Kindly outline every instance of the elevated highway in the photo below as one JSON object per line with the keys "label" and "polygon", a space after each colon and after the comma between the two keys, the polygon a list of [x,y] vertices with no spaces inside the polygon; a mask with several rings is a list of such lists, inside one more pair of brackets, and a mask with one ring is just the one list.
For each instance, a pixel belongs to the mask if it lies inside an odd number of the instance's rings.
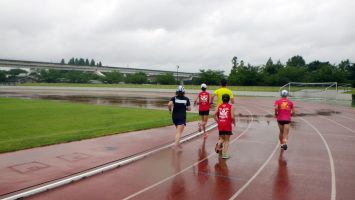
{"label": "elevated highway", "polygon": [[179,77],[179,80],[185,81],[186,80],[192,80],[193,77],[198,77],[198,73],[178,72],[174,71],[156,70],[145,69],[120,67],[106,66],[99,67],[95,66],[84,66],[72,65],[56,63],[46,62],[30,61],[16,60],[0,59],[0,67],[19,68],[24,68],[33,71],[44,69],[68,70],[82,71],[93,72],[99,74],[103,72],[107,72],[118,71],[123,74],[133,74],[138,72],[142,72],[146,73],[148,77],[154,77],[159,75],[163,75],[167,73],[172,73],[174,77]]}

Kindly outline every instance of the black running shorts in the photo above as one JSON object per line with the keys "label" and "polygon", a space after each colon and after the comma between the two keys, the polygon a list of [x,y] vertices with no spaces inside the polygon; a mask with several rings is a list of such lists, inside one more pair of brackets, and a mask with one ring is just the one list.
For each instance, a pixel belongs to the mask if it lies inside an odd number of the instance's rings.
{"label": "black running shorts", "polygon": [[219,131],[219,134],[220,136],[225,135],[232,135],[233,134],[232,131]]}
{"label": "black running shorts", "polygon": [[278,124],[283,125],[292,123],[289,121],[285,121],[282,120],[278,121]]}
{"label": "black running shorts", "polygon": [[209,113],[209,109],[208,111],[199,111],[199,115],[202,116],[203,116],[207,115],[208,117]]}

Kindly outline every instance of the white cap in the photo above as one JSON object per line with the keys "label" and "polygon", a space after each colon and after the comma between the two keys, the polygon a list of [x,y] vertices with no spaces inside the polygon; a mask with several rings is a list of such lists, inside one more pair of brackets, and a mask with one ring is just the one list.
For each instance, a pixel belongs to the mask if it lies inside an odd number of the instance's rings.
{"label": "white cap", "polygon": [[284,97],[288,96],[288,91],[286,90],[282,90],[281,93],[280,93],[282,97]]}
{"label": "white cap", "polygon": [[207,86],[204,82],[202,85],[201,83],[201,89],[204,88],[205,88],[206,90]]}
{"label": "white cap", "polygon": [[176,92],[183,93],[185,93],[185,91],[184,87],[180,85],[179,87],[178,85]]}

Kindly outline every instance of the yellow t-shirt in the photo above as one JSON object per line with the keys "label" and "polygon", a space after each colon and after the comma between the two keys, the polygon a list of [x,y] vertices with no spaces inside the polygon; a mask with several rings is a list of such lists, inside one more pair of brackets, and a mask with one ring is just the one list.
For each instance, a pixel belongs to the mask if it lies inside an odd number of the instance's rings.
{"label": "yellow t-shirt", "polygon": [[220,88],[214,91],[214,93],[217,97],[217,104],[218,106],[222,104],[223,103],[222,99],[222,95],[224,94],[228,94],[230,97],[230,99],[234,98],[232,91],[230,89],[222,87],[223,88]]}

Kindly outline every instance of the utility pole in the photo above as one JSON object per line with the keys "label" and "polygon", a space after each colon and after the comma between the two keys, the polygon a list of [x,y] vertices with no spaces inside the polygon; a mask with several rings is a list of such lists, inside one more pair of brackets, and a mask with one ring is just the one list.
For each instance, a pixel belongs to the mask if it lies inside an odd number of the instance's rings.
{"label": "utility pole", "polygon": [[177,85],[179,85],[179,80],[178,73],[179,65],[175,66],[177,67],[177,78],[176,76]]}

